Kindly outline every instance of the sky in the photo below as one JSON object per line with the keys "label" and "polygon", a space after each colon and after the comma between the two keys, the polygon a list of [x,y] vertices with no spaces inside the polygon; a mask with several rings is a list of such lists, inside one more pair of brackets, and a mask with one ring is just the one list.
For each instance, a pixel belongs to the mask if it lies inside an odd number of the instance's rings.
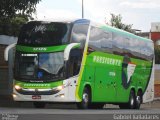
{"label": "sky", "polygon": [[[122,22],[126,24],[133,24],[133,29],[143,30],[141,31],[146,32],[150,31],[151,27],[151,22],[160,22],[160,0],[84,0],[84,18],[92,20],[96,22],[102,23],[109,22],[111,17],[110,14],[112,13],[116,15],[121,14],[122,18]],[[41,19],[39,20],[48,19],[64,19],[81,18],[82,15],[81,10],[81,4],[82,0],[41,0],[41,1],[38,5],[37,3],[37,8],[36,19]]]}

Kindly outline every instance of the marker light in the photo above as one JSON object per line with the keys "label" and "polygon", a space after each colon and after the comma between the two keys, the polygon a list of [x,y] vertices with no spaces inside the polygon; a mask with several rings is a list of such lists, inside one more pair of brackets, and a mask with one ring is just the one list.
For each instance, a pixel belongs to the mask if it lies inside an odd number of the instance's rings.
{"label": "marker light", "polygon": [[21,88],[19,85],[15,85],[15,89],[18,90],[22,89]]}

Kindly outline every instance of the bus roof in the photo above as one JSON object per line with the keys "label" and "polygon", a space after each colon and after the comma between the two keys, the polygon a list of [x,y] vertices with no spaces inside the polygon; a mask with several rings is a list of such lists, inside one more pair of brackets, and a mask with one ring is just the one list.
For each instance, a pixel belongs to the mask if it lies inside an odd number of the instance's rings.
{"label": "bus roof", "polygon": [[51,22],[61,22],[66,23],[81,24],[87,24],[91,23],[93,26],[99,27],[105,30],[107,30],[113,32],[114,32],[125,35],[130,37],[139,39],[147,41],[154,42],[152,40],[142,37],[136,35],[132,33],[119,29],[105,24],[102,24],[91,21],[87,19],[44,19],[42,20],[38,20],[36,21]]}
{"label": "bus roof", "polygon": [[38,21],[47,22],[56,22],[69,23],[90,23],[90,20],[86,19],[44,19],[42,20],[34,20],[29,22],[33,22]]}
{"label": "bus roof", "polygon": [[118,29],[114,27],[112,27],[108,25],[103,25],[102,28],[107,29],[109,31],[115,32],[121,34],[134,38],[143,40],[153,42],[152,40],[147,38],[141,37],[129,32],[125,31],[121,29]]}
{"label": "bus roof", "polygon": [[153,42],[152,40],[147,38],[141,37],[129,32],[125,31],[124,30],[113,27],[106,24],[102,24],[94,22],[90,23],[94,26],[98,27],[111,32],[114,32],[124,35],[134,38],[143,40]]}

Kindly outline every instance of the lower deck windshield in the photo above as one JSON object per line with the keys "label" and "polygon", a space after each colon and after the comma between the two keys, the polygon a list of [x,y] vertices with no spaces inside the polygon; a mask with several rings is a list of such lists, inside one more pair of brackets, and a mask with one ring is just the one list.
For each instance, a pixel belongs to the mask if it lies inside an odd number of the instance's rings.
{"label": "lower deck windshield", "polygon": [[52,80],[58,80],[63,78],[64,76],[64,57],[63,52],[49,53],[39,53],[35,54],[23,53],[18,52],[16,53],[15,68],[15,77],[18,78],[26,80],[45,80],[45,81],[47,80],[51,81]]}

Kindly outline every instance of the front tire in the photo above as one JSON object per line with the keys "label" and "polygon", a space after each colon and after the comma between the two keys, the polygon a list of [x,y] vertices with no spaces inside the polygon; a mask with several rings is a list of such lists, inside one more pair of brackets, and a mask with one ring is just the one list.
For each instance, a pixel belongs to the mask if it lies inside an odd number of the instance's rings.
{"label": "front tire", "polygon": [[88,88],[85,88],[82,95],[82,101],[78,103],[77,102],[77,107],[80,109],[88,109],[89,107],[89,105],[91,101],[91,94]]}

